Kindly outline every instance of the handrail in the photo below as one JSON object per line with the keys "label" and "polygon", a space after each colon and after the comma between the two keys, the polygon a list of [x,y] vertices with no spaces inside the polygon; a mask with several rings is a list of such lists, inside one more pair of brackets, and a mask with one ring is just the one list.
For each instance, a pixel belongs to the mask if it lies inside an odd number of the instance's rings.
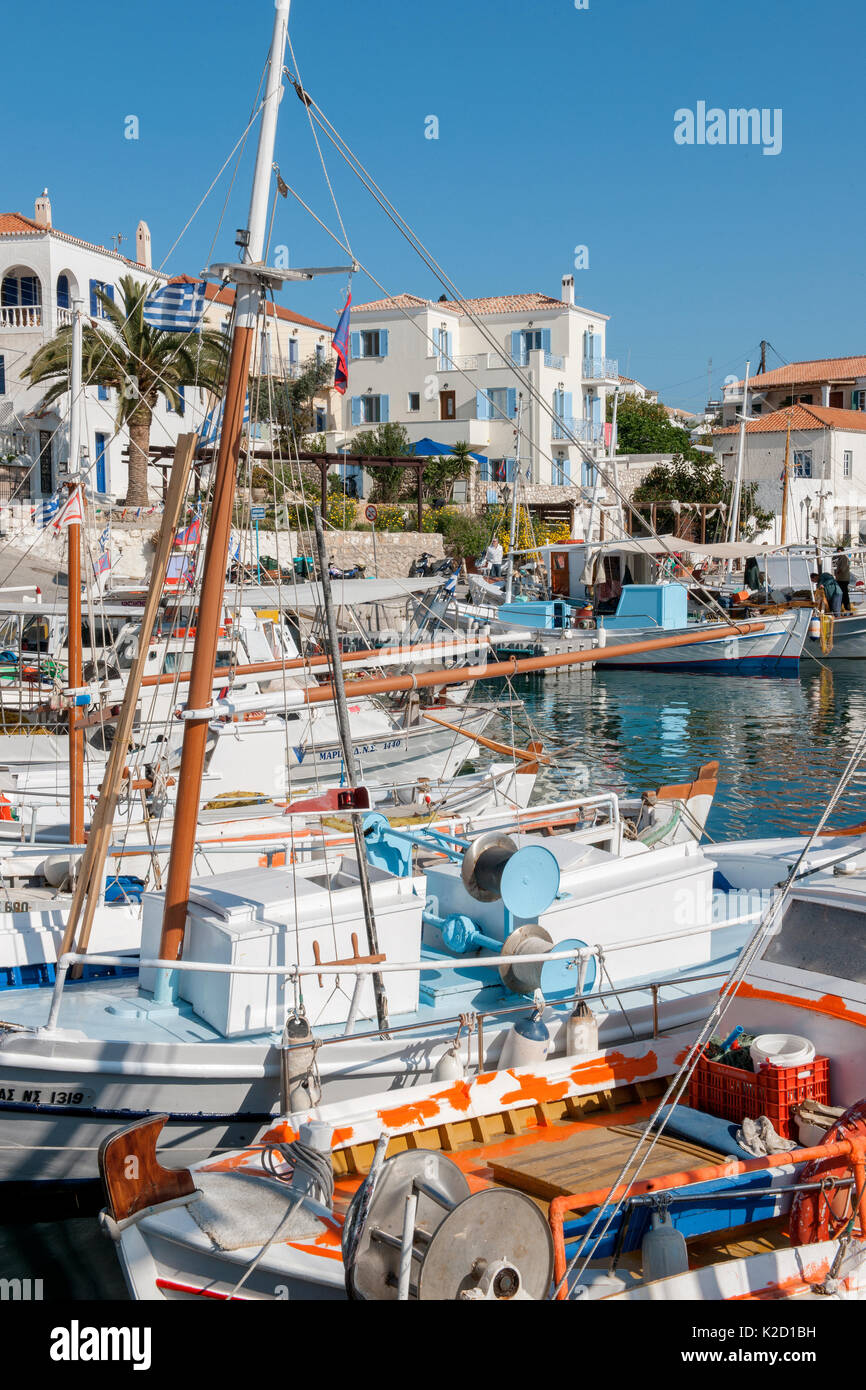
{"label": "handrail", "polygon": [[[177,960],[137,958],[139,969],[219,974],[255,975],[286,977],[295,982],[312,975],[361,976],[382,973],[421,973],[437,968],[435,959],[406,962],[391,962],[335,964],[248,965]],[[703,924],[653,938],[612,943],[601,948],[597,945],[568,950],[520,954],[520,965],[558,960],[571,961],[577,968],[602,952],[606,955],[621,950],[632,950],[648,944],[657,944],[695,934],[702,934],[715,924]],[[128,967],[136,957],[101,954],[83,956],[75,952],[65,952],[58,958],[49,1016],[45,1031],[52,1031],[56,1026],[68,971],[73,965],[81,963]],[[448,959],[449,968],[455,970],[497,969],[514,963],[512,955]],[[750,913],[725,921],[725,927],[759,921],[762,913]],[[633,987],[649,991],[652,982],[645,982]]]}
{"label": "handrail", "polygon": [[[582,1193],[555,1197],[550,1202],[549,1223],[554,1246],[554,1284],[557,1290],[556,1298],[563,1300],[569,1296],[565,1280],[567,1271],[564,1228],[566,1213],[584,1207],[591,1208],[619,1201],[626,1197],[704,1183],[722,1178],[729,1178],[762,1170],[833,1158],[848,1158],[850,1167],[863,1166],[866,1161],[866,1138],[854,1137],[813,1147],[784,1151],[749,1160],[739,1160],[729,1157],[722,1163],[621,1184],[613,1188],[601,1188]],[[859,1206],[861,1227],[866,1232],[866,1191],[861,1184]]]}

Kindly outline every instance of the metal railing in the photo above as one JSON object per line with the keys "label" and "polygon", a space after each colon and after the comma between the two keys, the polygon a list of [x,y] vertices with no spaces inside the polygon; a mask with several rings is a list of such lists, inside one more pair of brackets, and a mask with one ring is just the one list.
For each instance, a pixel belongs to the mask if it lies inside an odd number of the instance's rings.
{"label": "metal railing", "polygon": [[[42,1032],[50,1032],[56,1029],[69,968],[77,964],[103,965],[128,967],[137,962],[138,968],[172,972],[283,977],[296,984],[311,976],[356,977],[356,991],[365,977],[397,973],[422,973],[440,968],[444,959],[454,971],[498,970],[514,965],[516,959],[523,965],[568,961],[578,970],[578,980],[592,959],[602,960],[612,954],[704,934],[711,929],[751,924],[760,920],[764,913],[758,911],[715,922],[708,922],[653,937],[543,952],[485,956],[453,957],[436,956],[412,961],[365,963],[321,963],[278,965],[248,965],[153,958],[137,959],[133,955],[66,953],[56,962],[56,974],[48,1020]],[[612,985],[609,993],[614,995],[632,991],[653,992],[653,981],[644,981],[628,986]],[[677,975],[654,982],[660,989],[666,984],[678,987],[687,982],[687,977]],[[430,1021],[437,1029],[443,1020],[436,1019]],[[718,972],[726,977],[729,971]]]}
{"label": "metal railing", "polygon": [[553,439],[567,442],[571,439],[584,443],[602,443],[604,438],[604,426],[602,422],[597,422],[577,417],[557,417],[553,422],[551,434]]}
{"label": "metal railing", "polygon": [[583,379],[588,380],[609,380],[618,378],[618,359],[592,358],[584,359],[583,370]]}

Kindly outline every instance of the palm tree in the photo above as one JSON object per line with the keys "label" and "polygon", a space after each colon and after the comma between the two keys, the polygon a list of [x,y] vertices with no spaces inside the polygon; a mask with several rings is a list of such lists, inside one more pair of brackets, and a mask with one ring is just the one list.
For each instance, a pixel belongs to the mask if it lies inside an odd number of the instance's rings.
{"label": "palm tree", "polygon": [[[150,327],[143,319],[143,304],[153,287],[128,275],[120,278],[118,304],[101,290],[95,291],[105,317],[105,328],[88,323],[83,332],[82,376],[85,384],[113,388],[117,393],[117,428],[126,427],[129,433],[129,453],[127,505],[140,506],[147,503],[147,473],[152,416],[160,392],[164,393],[175,410],[181,409],[181,387],[195,385],[211,391],[222,391],[228,345],[222,334],[207,330],[194,334],[173,333]],[[53,381],[42,402],[47,406],[69,390],[71,328],[66,327],[37,351],[25,372],[33,383]]]}

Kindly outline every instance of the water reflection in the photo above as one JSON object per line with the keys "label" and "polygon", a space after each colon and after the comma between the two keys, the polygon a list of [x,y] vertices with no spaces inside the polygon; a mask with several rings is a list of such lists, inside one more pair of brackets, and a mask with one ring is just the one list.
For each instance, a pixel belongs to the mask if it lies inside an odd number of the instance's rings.
{"label": "water reflection", "polygon": [[[525,678],[516,686],[539,733],[556,752],[557,770],[544,769],[539,791],[561,796],[563,788],[560,771],[569,758],[587,766],[591,789],[635,790],[683,780],[703,762],[719,759],[720,787],[707,828],[714,839],[806,831],[815,822],[866,723],[866,684],[858,662],[848,668],[810,668],[797,680],[775,680],[595,670],[590,676]],[[834,819],[839,825],[866,819],[866,769],[858,770]]]}

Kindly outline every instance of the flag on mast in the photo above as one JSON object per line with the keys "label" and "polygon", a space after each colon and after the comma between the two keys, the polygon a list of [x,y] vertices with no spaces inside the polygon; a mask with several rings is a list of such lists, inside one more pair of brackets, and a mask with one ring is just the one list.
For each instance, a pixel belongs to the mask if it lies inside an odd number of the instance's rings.
{"label": "flag on mast", "polygon": [[204,311],[206,281],[197,281],[192,283],[174,282],[161,287],[145,299],[142,312],[143,321],[151,327],[170,332],[199,332]]}
{"label": "flag on mast", "polygon": [[337,364],[335,370],[334,388],[338,394],[345,394],[348,382],[349,329],[352,298],[351,291],[348,296],[332,341],[332,346],[337,356]]}
{"label": "flag on mast", "polygon": [[80,487],[76,487],[70,494],[66,503],[54,522],[54,528],[57,532],[63,527],[72,524],[83,525],[83,511],[81,491]]}

